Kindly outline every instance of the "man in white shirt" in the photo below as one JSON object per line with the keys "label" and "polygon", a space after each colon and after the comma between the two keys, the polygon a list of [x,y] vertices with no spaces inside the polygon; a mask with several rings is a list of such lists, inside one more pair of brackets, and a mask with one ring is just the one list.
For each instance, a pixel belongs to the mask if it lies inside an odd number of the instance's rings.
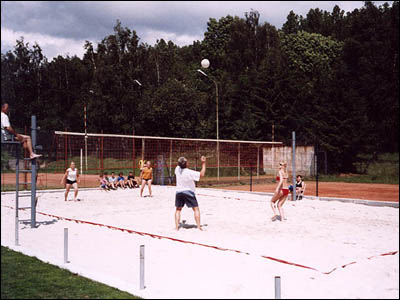
{"label": "man in white shirt", "polygon": [[5,138],[6,136],[6,130],[11,133],[15,135],[17,140],[21,142],[24,148],[25,148],[29,151],[30,157],[32,160],[43,155],[34,154],[32,147],[31,139],[30,136],[19,134],[11,127],[7,113],[8,113],[9,107],[8,103],[4,103],[2,104],[1,115],[1,133]]}
{"label": "man in white shirt", "polygon": [[195,194],[195,181],[199,181],[200,177],[204,177],[206,169],[206,157],[202,156],[201,158],[202,164],[202,168],[200,172],[188,169],[187,167],[188,165],[186,158],[182,157],[178,158],[178,165],[175,170],[176,180],[176,188],[175,207],[176,205],[175,220],[176,230],[179,230],[179,227],[181,212],[182,209],[185,204],[193,209],[194,213],[194,217],[199,230],[203,230],[200,224],[200,212]]}

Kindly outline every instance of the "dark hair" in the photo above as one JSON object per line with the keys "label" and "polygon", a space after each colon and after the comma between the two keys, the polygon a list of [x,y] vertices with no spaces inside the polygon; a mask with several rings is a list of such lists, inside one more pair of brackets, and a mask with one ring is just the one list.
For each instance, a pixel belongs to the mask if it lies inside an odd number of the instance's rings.
{"label": "dark hair", "polygon": [[2,102],[2,109],[6,104],[10,105],[9,104],[8,102]]}
{"label": "dark hair", "polygon": [[178,160],[178,166],[182,169],[186,168],[187,166],[187,159],[184,157],[180,157]]}
{"label": "dark hair", "polygon": [[302,178],[302,176],[300,175],[298,175],[296,176]]}

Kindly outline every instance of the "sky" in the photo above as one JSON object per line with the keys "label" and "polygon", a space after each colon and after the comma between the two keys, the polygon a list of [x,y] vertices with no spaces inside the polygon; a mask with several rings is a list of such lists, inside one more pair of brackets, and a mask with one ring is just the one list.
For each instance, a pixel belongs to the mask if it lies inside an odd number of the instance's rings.
{"label": "sky", "polygon": [[[36,41],[42,49],[43,54],[51,61],[53,57],[60,55],[78,56],[82,58],[85,51],[83,47],[86,40],[91,41],[96,49],[99,42],[112,33],[118,18],[121,22],[122,27],[135,30],[141,42],[154,45],[158,39],[170,40],[180,46],[189,45],[198,40],[203,40],[207,27],[207,22],[212,18],[219,19],[228,15],[242,17],[253,9],[260,13],[260,23],[267,22],[279,29],[286,21],[287,16],[292,9],[297,15],[306,16],[309,10],[317,8],[331,12],[336,4],[347,13],[363,6],[363,1],[1,1],[1,54],[13,49],[18,39],[22,36],[31,47]],[[391,6],[393,1],[373,1],[378,6],[388,2]]]}

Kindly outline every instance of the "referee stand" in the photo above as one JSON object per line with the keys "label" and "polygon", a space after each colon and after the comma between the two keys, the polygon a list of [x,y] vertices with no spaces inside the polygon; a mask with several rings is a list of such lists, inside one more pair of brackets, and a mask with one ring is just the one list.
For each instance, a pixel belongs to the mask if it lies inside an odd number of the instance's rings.
{"label": "referee stand", "polygon": [[[15,245],[19,246],[19,237],[18,233],[19,223],[30,222],[31,228],[36,228],[36,207],[37,203],[36,199],[36,193],[37,171],[38,170],[37,159],[23,158],[25,160],[31,161],[31,169],[24,169],[20,170],[20,161],[21,149],[20,147],[21,143],[15,139],[14,135],[7,133],[7,130],[4,129],[6,134],[1,134],[1,144],[8,145],[12,147],[15,146],[16,164],[16,191],[15,214]],[[36,145],[37,139],[37,132],[38,128],[36,122],[36,116],[33,115],[31,118],[31,134],[32,148],[35,153],[38,150],[43,150],[42,146]],[[20,220],[19,217],[19,209],[31,209],[31,215],[30,219]],[[19,197],[31,197],[31,206],[25,207],[19,207]],[[31,184],[31,189],[30,193],[24,194],[19,194],[19,185],[26,185]],[[31,173],[31,182],[20,182],[19,177],[20,173]]]}

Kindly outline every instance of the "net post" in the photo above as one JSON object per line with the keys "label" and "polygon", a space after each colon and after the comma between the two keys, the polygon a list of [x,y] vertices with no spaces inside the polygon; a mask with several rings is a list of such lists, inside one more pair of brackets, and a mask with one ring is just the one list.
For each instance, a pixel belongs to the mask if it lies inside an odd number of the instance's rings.
{"label": "net post", "polygon": [[[32,168],[31,177],[31,228],[35,228],[36,226],[36,192],[37,170],[37,159],[32,159],[31,162],[31,170]],[[36,151],[37,137],[37,131],[36,116],[32,114],[31,119],[31,141],[33,150]]]}
{"label": "net post", "polygon": [[280,276],[275,276],[274,280],[275,284],[275,299],[281,299],[281,280]]}

